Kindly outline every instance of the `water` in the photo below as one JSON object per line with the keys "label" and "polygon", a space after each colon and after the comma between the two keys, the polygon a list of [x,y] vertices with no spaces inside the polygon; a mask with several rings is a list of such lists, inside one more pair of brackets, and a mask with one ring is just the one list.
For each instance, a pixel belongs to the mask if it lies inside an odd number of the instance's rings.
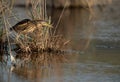
{"label": "water", "polygon": [[[68,53],[58,55],[52,54],[48,55],[44,54],[39,57],[35,58],[37,59],[37,63],[35,63],[35,65],[33,60],[32,63],[29,63],[29,58],[23,59],[22,60],[19,65],[15,68],[10,66],[8,66],[4,63],[0,63],[0,82],[52,82],[120,82],[120,30],[120,22],[119,15],[120,17],[119,6],[119,0],[115,0],[114,4],[108,6],[101,10],[100,8],[95,9],[94,13],[90,13],[88,9],[68,9],[65,11],[58,28],[58,34],[63,34],[65,39],[67,39],[71,41],[69,45],[67,46],[66,47],[66,52]],[[52,17],[53,23],[56,24],[61,12],[61,10],[53,10],[48,12]],[[22,17],[26,17],[23,12],[24,8],[16,8],[20,10],[17,14],[22,18]],[[44,62],[41,60],[45,60]]]}

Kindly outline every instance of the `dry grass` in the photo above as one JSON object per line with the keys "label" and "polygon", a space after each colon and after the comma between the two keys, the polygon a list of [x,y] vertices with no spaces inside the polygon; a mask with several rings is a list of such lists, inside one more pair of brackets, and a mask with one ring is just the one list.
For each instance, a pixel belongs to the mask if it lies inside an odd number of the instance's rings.
{"label": "dry grass", "polygon": [[[0,39],[1,37],[1,42],[2,46],[1,47],[3,48],[5,42],[7,41],[8,43],[9,49],[9,53],[11,53],[11,51],[9,39],[9,33],[8,29],[10,28],[7,28],[11,26],[10,25],[8,21],[9,19],[10,14],[12,14],[11,9],[12,7],[10,3],[6,0],[0,0],[0,15],[1,19],[0,17],[1,23],[1,35]],[[11,2],[12,2],[12,1],[11,0]]]}
{"label": "dry grass", "polygon": [[[8,5],[8,2],[6,1],[2,1],[0,4],[2,4],[3,8],[5,7],[6,8],[6,12],[2,11],[1,18],[3,22],[4,26],[3,29],[5,33],[4,37],[7,39],[4,39],[8,42],[9,52],[10,54],[11,52],[11,44],[15,44],[20,48],[18,52],[24,52],[28,53],[37,52],[50,52],[54,51],[53,52],[61,50],[69,41],[65,41],[62,36],[63,35],[53,35],[52,29],[47,27],[42,28],[38,28],[34,31],[32,33],[28,33],[27,36],[26,36],[22,34],[18,34],[17,32],[13,31],[12,32],[9,30],[11,26],[10,22],[9,21],[10,18],[8,17],[12,17],[16,19],[16,18],[13,13],[12,11],[12,6],[10,5]],[[27,10],[29,17],[30,15],[31,20],[42,20],[47,21],[48,24],[51,24],[51,19],[49,19],[47,15],[46,4],[46,0],[34,0],[36,1],[31,0],[27,0],[26,4],[27,8],[28,12]],[[31,3],[31,8],[29,8],[29,3]],[[13,2],[10,3],[13,4]],[[20,36],[19,38],[17,37]],[[10,6],[11,6],[10,8],[9,6]]]}

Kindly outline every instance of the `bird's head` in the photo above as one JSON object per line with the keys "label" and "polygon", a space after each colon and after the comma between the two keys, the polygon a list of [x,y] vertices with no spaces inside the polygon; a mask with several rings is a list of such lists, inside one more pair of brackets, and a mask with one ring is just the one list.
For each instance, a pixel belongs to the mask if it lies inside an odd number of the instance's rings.
{"label": "bird's head", "polygon": [[40,26],[45,27],[47,27],[52,28],[53,26],[47,22],[45,21],[37,21],[37,27],[42,27]]}

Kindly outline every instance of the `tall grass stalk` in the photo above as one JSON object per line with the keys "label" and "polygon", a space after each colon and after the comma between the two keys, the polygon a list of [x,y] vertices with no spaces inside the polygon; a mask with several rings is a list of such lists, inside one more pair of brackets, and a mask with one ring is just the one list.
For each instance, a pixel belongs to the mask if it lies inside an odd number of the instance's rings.
{"label": "tall grass stalk", "polygon": [[[4,46],[3,43],[5,44],[5,42],[7,41],[8,44],[6,47],[8,47],[8,51],[7,51],[9,55],[10,53],[10,60],[13,61],[14,61],[14,58],[11,52],[11,45],[9,35],[9,29],[10,25],[8,19],[10,18],[8,18],[10,15],[11,10],[12,6],[9,4],[8,3],[6,0],[2,0],[0,1],[1,7],[4,7],[5,9],[4,11],[2,8],[1,13],[1,18],[2,22],[4,25],[4,27],[0,27],[3,29],[3,36],[5,32],[5,37],[4,35],[5,40],[7,40],[5,41],[1,44]],[[4,47],[2,47],[2,48],[3,48]],[[7,57],[7,59],[8,59],[8,58]]]}
{"label": "tall grass stalk", "polygon": [[56,33],[56,31],[60,22],[65,10],[67,6],[68,2],[66,0],[65,5],[62,11],[57,23],[55,27],[55,29],[53,35],[57,34]]}

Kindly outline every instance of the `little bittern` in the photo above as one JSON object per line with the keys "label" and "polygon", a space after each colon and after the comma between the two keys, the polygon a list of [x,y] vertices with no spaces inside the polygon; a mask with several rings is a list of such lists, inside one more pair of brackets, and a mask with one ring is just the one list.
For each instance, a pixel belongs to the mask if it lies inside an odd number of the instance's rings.
{"label": "little bittern", "polygon": [[14,29],[17,33],[24,34],[30,33],[34,31],[36,28],[48,27],[52,27],[52,25],[48,24],[46,21],[42,20],[35,20],[25,19],[19,22],[11,28],[9,29],[12,30]]}

